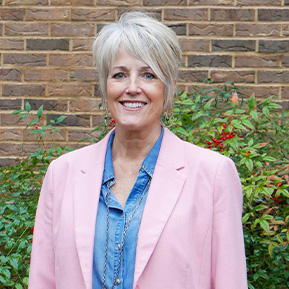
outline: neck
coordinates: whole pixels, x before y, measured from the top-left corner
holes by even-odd
[[[148,154],[154,145],[160,135],[161,131],[161,126],[158,126],[149,131],[148,130],[142,131],[129,131],[120,129],[116,127],[114,140],[112,147],[112,156],[113,160],[121,159],[125,159],[127,161],[136,161],[138,160],[142,162]]]

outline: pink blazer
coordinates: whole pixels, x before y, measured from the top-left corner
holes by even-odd
[[[242,194],[240,182],[233,162],[224,156],[182,141],[165,128],[161,148],[144,210],[138,237],[134,278],[134,289],[247,289],[245,255],[241,220],[242,206]],[[38,205],[34,234],[29,281],[29,289],[92,289],[92,263],[95,223],[103,171],[105,155],[108,140],[108,136],[98,143],[64,155],[51,163],[45,178]]]

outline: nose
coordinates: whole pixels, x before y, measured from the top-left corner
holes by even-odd
[[[139,86],[139,83],[136,77],[130,77],[128,81],[127,87],[126,89],[126,93],[128,94],[135,95],[141,93],[141,90]]]

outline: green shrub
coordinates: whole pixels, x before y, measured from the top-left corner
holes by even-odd
[[[238,169],[244,193],[244,203],[243,220],[248,272],[249,288],[261,289],[265,288],[276,289],[284,289],[289,287],[289,252],[288,248],[289,236],[289,195],[288,191],[289,181],[289,146],[288,141],[289,133],[288,114],[271,98],[258,102],[253,95],[250,99],[244,100],[240,97],[241,93],[231,82],[220,86],[212,86],[205,88],[197,87],[190,93],[183,93],[178,95],[175,100],[175,107],[169,121],[163,120],[170,129],[182,139],[221,153],[233,159]],[[65,152],[70,149],[56,146],[51,148],[46,148],[43,138],[47,133],[58,130],[53,126],[63,120],[63,118],[53,121],[49,125],[36,127],[40,122],[43,112],[41,107],[36,113],[36,118],[27,126],[32,129],[31,133],[39,134],[40,146],[37,151],[15,167],[3,168],[0,172],[0,216],[0,235],[1,239],[0,246],[1,255],[0,260],[0,284],[8,288],[27,288],[32,233],[36,204],[43,176],[51,159]],[[101,125],[96,129],[101,131],[100,139],[115,125],[112,119],[107,126]],[[26,104],[25,109],[17,112],[21,119],[31,113],[29,104]]]
[[[219,87],[211,87],[203,89],[197,87],[191,94],[183,93],[177,97],[171,123],[171,130],[183,139],[209,149],[217,151],[233,159],[237,167],[243,188],[244,199],[243,220],[248,272],[249,287],[258,289],[267,288],[273,289],[289,288],[289,278],[289,194],[288,190],[289,184],[289,132],[288,113],[281,111],[281,107],[271,98],[257,102],[254,96],[247,100],[238,97],[237,89],[231,82]]]

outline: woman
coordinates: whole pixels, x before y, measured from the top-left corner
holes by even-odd
[[[72,289],[111,288],[176,289],[180,288],[195,289],[247,289],[245,258],[241,220],[242,204],[241,185],[233,162],[224,156],[182,141],[161,125],[162,114],[171,111],[181,52],[176,36],[170,29],[156,20],[140,12],[128,12],[123,14],[118,22],[105,26],[97,36],[93,46],[95,60],[99,75],[100,90],[115,122],[115,129],[98,143],[67,154],[52,162],[47,172],[41,193],[36,218],[29,283],[29,289]]]

